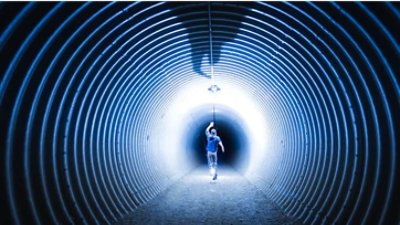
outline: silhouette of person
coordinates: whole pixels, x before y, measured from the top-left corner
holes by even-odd
[[[214,126],[214,122],[210,122],[209,126],[205,129],[205,134],[207,138],[207,144],[206,148],[207,152],[208,165],[210,169],[213,181],[214,180],[216,180],[218,175],[217,174],[217,162],[218,156],[217,158],[218,149],[218,145],[222,147],[221,148],[222,152],[225,152],[224,146],[219,136],[217,136],[217,132],[216,129],[212,128],[210,133],[210,128]]]

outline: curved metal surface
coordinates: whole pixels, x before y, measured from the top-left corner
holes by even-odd
[[[2,191],[2,209],[7,208],[3,224],[76,224],[113,223],[153,197],[194,166],[185,162],[178,170],[156,150],[163,147],[162,138],[168,122],[164,117],[182,89],[193,83],[209,79],[209,50],[208,3],[199,2],[183,3],[148,2],[122,3],[1,3],[0,68],[1,79],[0,98],[1,105]],[[399,149],[400,57],[399,37],[400,12],[398,3],[334,3],[322,2],[298,3],[290,2],[224,3],[212,2],[213,52],[214,69],[220,86],[231,84],[248,90],[269,124],[269,147],[278,155],[276,164],[260,163],[254,166],[248,178],[259,187],[287,213],[309,224],[393,224],[398,221],[399,199]],[[196,126],[196,119],[204,119],[204,115],[190,114],[189,126]]]

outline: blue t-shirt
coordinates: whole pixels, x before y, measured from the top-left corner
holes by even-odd
[[[213,136],[209,135],[208,137],[207,135],[207,148],[206,146],[207,151],[215,153],[218,149],[218,145],[221,140],[219,136]]]

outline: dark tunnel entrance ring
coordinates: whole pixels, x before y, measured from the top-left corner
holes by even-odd
[[[240,121],[244,119],[241,118],[231,110],[221,105],[216,105],[217,110],[215,127],[219,136],[220,136],[226,151],[224,154],[219,147],[218,156],[218,164],[231,166],[239,171],[245,171],[249,164],[249,158],[251,153],[249,147],[249,142],[250,138],[245,126]],[[189,155],[188,159],[194,161],[194,163],[201,165],[207,165],[206,150],[205,151],[206,144],[205,129],[213,119],[212,114],[210,111],[210,104],[205,107],[202,107],[199,112],[195,110],[191,113],[201,115],[197,117],[198,121],[194,122],[195,126],[191,126],[186,132],[188,139],[185,145]]]

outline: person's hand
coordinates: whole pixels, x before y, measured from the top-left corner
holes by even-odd
[[[210,122],[210,125],[208,126],[212,126],[210,127],[214,126],[214,122]]]

